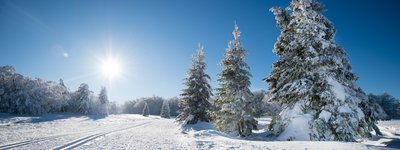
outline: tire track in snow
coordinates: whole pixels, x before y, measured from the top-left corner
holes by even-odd
[[[146,122],[144,123],[143,123],[136,125],[125,128],[114,130],[111,131],[98,133],[83,137],[72,141],[68,143],[58,147],[54,148],[56,150],[72,149],[80,146],[91,141],[100,137],[105,136],[109,134],[126,130],[134,128],[147,124],[151,122]]]

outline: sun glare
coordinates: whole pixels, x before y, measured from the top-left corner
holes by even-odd
[[[102,64],[102,71],[103,75],[109,79],[111,79],[117,76],[121,73],[121,66],[119,62],[120,61],[116,61],[118,60],[111,58],[107,58],[109,59],[105,59]]]

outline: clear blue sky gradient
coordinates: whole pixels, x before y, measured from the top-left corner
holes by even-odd
[[[267,89],[268,85],[261,80],[272,71],[271,65],[278,59],[272,51],[273,46],[280,32],[275,23],[274,16],[267,10],[273,6],[285,7],[290,4],[289,0],[131,0],[10,0],[0,0],[0,65],[11,65],[17,67],[17,72],[33,78],[38,77],[48,80],[57,81],[61,77],[72,92],[76,90],[80,83],[88,83],[91,90],[98,93],[102,84],[108,87],[110,99],[120,102],[140,97],[156,95],[162,96],[167,98],[179,95],[183,86],[183,80],[199,42],[204,45],[208,67],[207,72],[211,75],[213,88],[217,87],[217,75],[221,68],[219,64],[229,41],[233,38],[231,34],[235,20],[240,28],[244,45],[248,52],[247,61],[251,68],[252,78],[252,90],[261,89]],[[368,0],[358,1],[336,0],[324,0],[327,10],[324,14],[333,22],[337,30],[336,40],[347,52],[354,71],[359,77],[358,84],[365,92],[378,94],[386,91],[396,97],[400,97],[400,50],[399,46],[400,24],[400,0]],[[123,76],[115,79],[109,84],[102,76],[99,70],[101,59],[105,58],[108,53],[112,53],[115,57],[119,58],[124,67]],[[63,53],[68,53],[68,58],[63,57]]]

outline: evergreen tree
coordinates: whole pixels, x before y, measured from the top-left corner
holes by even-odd
[[[164,100],[162,104],[160,116],[163,118],[170,118],[170,109],[169,104],[167,100]]]
[[[229,133],[236,133],[242,136],[247,136],[252,133],[252,129],[256,128],[257,121],[254,118],[255,110],[252,106],[253,101],[253,97],[252,93],[249,88],[250,86],[250,79],[251,75],[249,72],[250,67],[245,63],[246,49],[242,45],[240,38],[240,32],[238,27],[235,23],[234,31],[232,32],[234,39],[230,41],[226,50],[224,59],[220,63],[223,69],[219,75],[218,81],[221,87],[217,89],[217,97],[215,101],[218,110],[213,114],[215,121],[216,127],[221,131]]]
[[[272,99],[282,105],[282,110],[279,115],[273,118],[270,127],[274,135],[280,135],[277,139],[284,140],[322,140],[355,141],[361,138],[369,135],[370,130],[365,120],[370,116],[364,115],[363,111],[359,106],[360,103],[367,100],[367,96],[364,93],[354,82],[357,78],[352,72],[351,66],[343,48],[334,43],[335,30],[330,21],[322,15],[323,9],[323,5],[315,0],[293,0],[288,8],[289,12],[280,8],[272,8],[278,26],[281,30],[281,34],[274,47],[274,52],[279,56],[279,60],[272,65],[274,69],[270,76],[265,79],[269,84],[269,89],[272,95]]]
[[[99,97],[100,104],[101,106],[100,105],[101,109],[100,107],[101,111],[100,109],[101,112],[99,112],[103,115],[108,115],[108,109],[107,109],[109,102],[106,89],[105,87],[102,87],[98,97]]]
[[[85,115],[89,114],[90,104],[90,93],[89,86],[86,84],[82,83],[79,87],[77,93],[77,102],[76,100],[78,107],[77,109],[78,113],[81,113]]]
[[[146,117],[150,115],[150,111],[147,103],[145,101],[144,103],[144,107],[142,113],[143,116],[147,116]]]
[[[204,61],[204,48],[199,45],[196,55],[192,58],[192,63],[191,67],[188,71],[185,80],[186,89],[184,89],[182,95],[181,93],[182,99],[178,102],[181,108],[176,120],[184,122],[184,124],[194,124],[200,121],[210,122],[210,117],[208,113],[209,109],[211,105],[209,100],[212,95],[212,90],[209,84],[210,76],[205,73],[206,65]]]

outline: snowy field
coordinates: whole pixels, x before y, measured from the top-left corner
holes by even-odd
[[[111,115],[105,118],[98,116],[84,116],[68,114],[48,115],[41,117],[15,116],[7,114],[0,114],[0,149],[141,149],[244,149],[246,150],[253,149],[273,150],[278,149],[305,149],[309,150],[334,149],[338,150],[343,149],[353,150],[362,149],[400,149],[400,120],[387,121],[379,122],[379,126],[385,136],[380,138],[376,137],[362,143],[326,142],[315,142],[297,141],[293,142],[285,141],[276,141],[272,138],[267,138],[265,130],[258,130],[250,137],[242,138],[235,136],[229,135],[216,131],[212,125],[207,123],[202,123],[182,128],[172,119],[165,119],[154,116],[146,117],[139,115]],[[259,128],[263,128],[269,124],[270,118],[266,117],[259,119]]]

